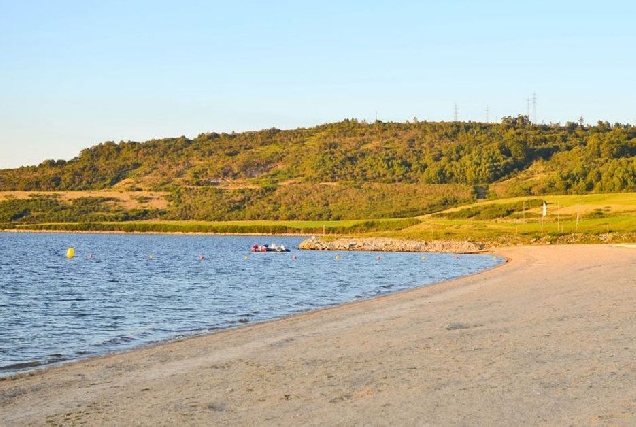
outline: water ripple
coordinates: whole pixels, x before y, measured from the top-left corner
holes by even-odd
[[[0,331],[0,376],[52,363],[132,348],[147,344],[285,316],[318,308],[429,284],[492,267],[501,261],[489,256],[461,256],[459,260],[448,254],[427,254],[424,261],[419,253],[384,253],[379,261],[376,254],[365,252],[348,253],[295,252],[296,258],[284,253],[250,253],[249,248],[255,243],[266,243],[255,237],[61,234],[24,233],[0,233]],[[283,237],[274,240],[294,249],[302,239]],[[75,247],[75,259],[65,259],[67,247]]]

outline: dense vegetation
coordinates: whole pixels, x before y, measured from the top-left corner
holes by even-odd
[[[211,233],[234,234],[300,234],[304,235],[313,234],[355,234],[379,232],[392,232],[405,229],[421,222],[415,218],[406,218],[402,219],[391,219],[315,222],[295,221],[238,221],[195,222],[187,221],[140,221],[134,220],[119,222],[60,222],[27,224],[13,223],[9,224],[9,229],[20,230],[71,231],[102,232],[151,233]]]
[[[528,196],[636,191],[636,127],[600,122],[594,126],[583,126],[573,122],[562,125],[531,124],[525,116],[503,118],[502,123],[447,122],[367,123],[351,119],[306,129],[284,130],[273,129],[241,133],[204,133],[191,140],[185,137],[137,142],[105,142],[84,150],[71,161],[48,160],[36,166],[0,171],[0,190],[62,191],[115,189],[125,191],[160,190],[169,192],[170,208],[159,210],[128,210],[114,207],[110,200],[82,200],[68,204],[51,197],[0,201],[0,223],[28,223],[48,221],[119,221],[155,218],[170,219],[226,220],[245,219],[314,220],[413,217],[470,201],[478,197]]]
[[[82,197],[69,201],[61,200],[57,194],[35,194],[26,199],[10,198],[0,203],[0,223],[21,223],[32,224],[46,222],[94,222],[142,220],[154,218],[163,215],[164,211],[156,209],[127,209],[117,206],[115,198],[103,197]]]

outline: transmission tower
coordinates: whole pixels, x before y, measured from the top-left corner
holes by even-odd
[[[537,93],[533,92],[532,99],[533,115],[532,122],[535,123],[537,122],[537,112],[536,108],[537,100],[536,94]]]
[[[489,116],[490,110],[489,112],[489,107],[487,104],[486,109],[486,123],[489,123]]]
[[[456,102],[454,105],[454,121],[457,122],[458,120],[458,107]]]

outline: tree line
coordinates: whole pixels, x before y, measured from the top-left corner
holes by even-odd
[[[350,119],[313,127],[288,130],[271,129],[239,133],[203,133],[192,139],[184,137],[157,139],[144,142],[124,141],[118,143],[107,141],[81,151],[77,157],[68,161],[47,160],[38,165],[0,171],[0,190],[63,191],[113,189],[125,191],[158,190],[170,192],[171,207],[164,212],[146,212],[148,216],[187,219],[323,219],[415,216],[480,197],[636,191],[636,128],[627,124],[600,122],[590,127],[572,121],[565,124],[533,124],[525,116],[503,117],[500,123],[410,121],[405,123],[368,122]],[[122,212],[105,212],[115,217]]]

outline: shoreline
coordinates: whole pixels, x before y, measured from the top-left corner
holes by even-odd
[[[636,298],[636,253],[631,248],[603,245],[504,247],[495,252],[511,261],[472,276],[281,319],[42,369],[0,380],[0,425],[89,424],[240,424],[313,425],[326,424],[474,424],[628,424],[636,419],[636,396],[632,349],[636,335],[633,308]]]
[[[429,240],[425,241],[383,237],[345,237],[341,235],[334,240],[323,240],[324,236],[318,236],[314,234],[292,233],[217,233],[195,232],[137,232],[115,231],[75,231],[53,230],[24,230],[7,229],[0,230],[0,234],[25,233],[83,234],[151,235],[204,236],[273,236],[306,238],[298,246],[299,250],[355,251],[404,252],[441,253],[475,254],[491,252],[485,243],[480,243],[464,240]]]
[[[97,352],[86,353],[82,356],[74,357],[64,357],[60,354],[50,356],[49,360],[26,361],[0,366],[0,381],[23,375],[28,376],[35,372],[41,371],[58,366],[62,366],[74,363],[110,355],[120,354],[145,348],[223,332],[258,324],[271,322],[290,317],[299,316],[319,311],[342,307],[384,297],[412,291],[425,287],[438,286],[455,279],[450,279],[430,282],[386,293],[376,294],[372,296],[361,297],[343,302],[334,303],[288,314],[281,314],[264,319],[253,321],[240,321],[236,324],[219,327],[213,330],[195,332],[138,344],[131,347]],[[499,268],[509,261],[504,258],[499,258],[497,262],[493,265],[460,277],[468,277],[478,275],[493,269]],[[413,250],[398,250],[386,249],[387,239],[379,239],[379,246],[371,250],[377,252],[413,252]],[[420,244],[419,242],[405,241],[412,244]],[[365,245],[369,245],[369,239],[366,239]],[[483,251],[480,256],[488,256]],[[364,249],[354,249],[358,251],[367,251]],[[493,258],[498,258],[492,253]],[[425,253],[426,251],[416,251]]]
[[[94,230],[38,230],[16,229],[1,229],[0,234],[5,233],[9,234],[16,233],[40,233],[63,234],[110,234],[133,235],[194,235],[203,236],[207,235],[212,236],[275,236],[296,237],[311,236],[314,234],[296,233],[227,233],[205,232],[165,232],[143,231],[116,231]]]

